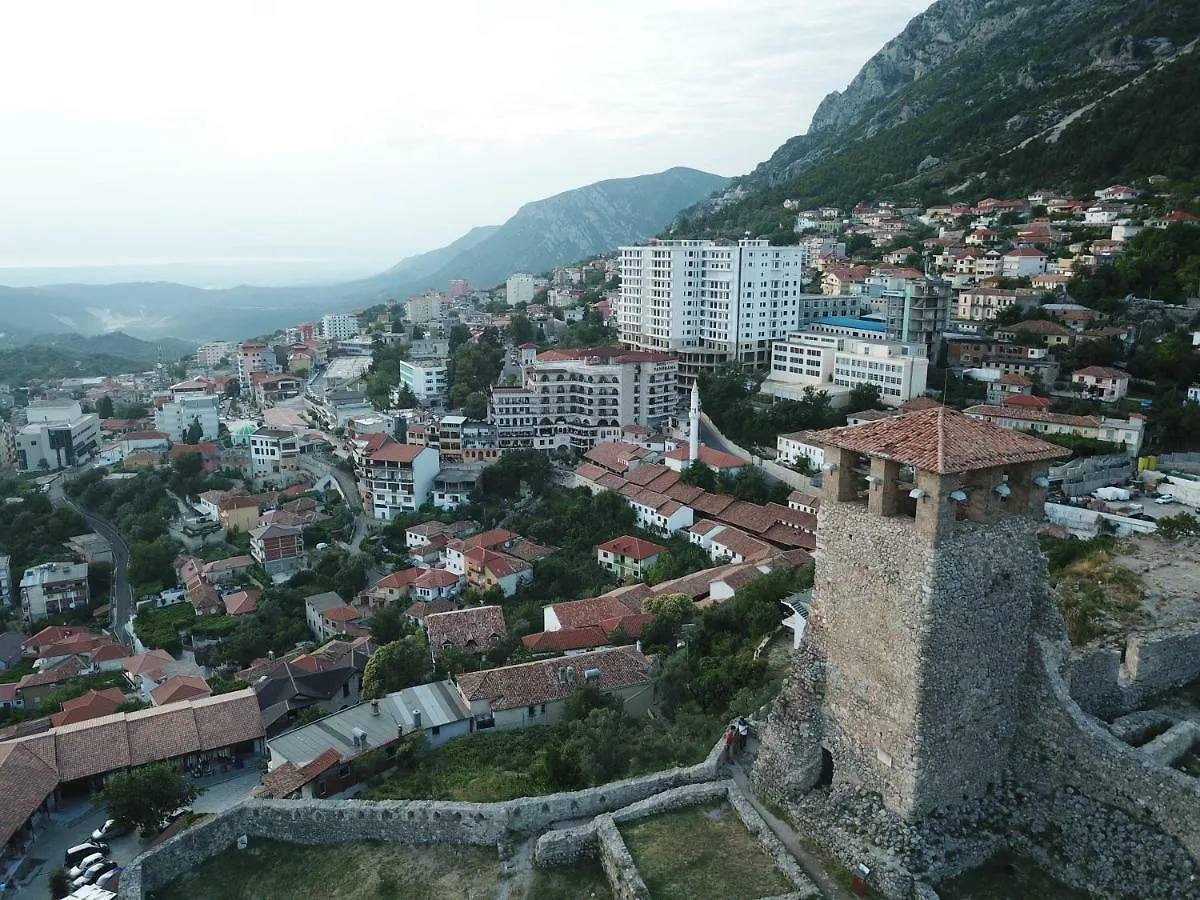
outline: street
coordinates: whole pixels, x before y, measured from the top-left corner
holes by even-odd
[[[84,511],[66,497],[64,489],[66,474],[52,481],[49,497],[54,506],[71,508],[80,514],[92,530],[108,540],[112,548],[114,559],[111,590],[112,602],[111,622],[113,635],[124,644],[133,646],[129,626],[133,605],[131,589],[126,580],[126,571],[129,561],[129,547],[117,530],[106,521]]]

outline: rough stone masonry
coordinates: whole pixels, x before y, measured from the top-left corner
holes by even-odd
[[[986,433],[960,414],[935,411],[829,432],[827,475],[817,534],[817,578],[807,631],[764,732],[753,783],[759,794],[786,807],[812,838],[848,866],[868,861],[875,886],[890,898],[929,897],[929,886],[973,868],[1005,848],[1033,858],[1066,881],[1105,896],[1170,897],[1200,896],[1195,876],[1200,855],[1200,782],[1125,744],[1075,705],[1062,677],[1069,655],[1064,626],[1053,603],[1036,530],[1048,449],[1039,460],[1036,439]]]

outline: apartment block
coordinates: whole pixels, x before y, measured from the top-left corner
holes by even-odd
[[[445,295],[435,291],[428,291],[423,293],[409,297],[405,302],[405,311],[408,321],[413,324],[425,324],[441,319],[447,307],[448,299]]]
[[[802,313],[804,268],[811,263],[807,246],[771,246],[767,240],[743,239],[735,245],[703,240],[658,241],[642,246],[627,246],[620,249],[621,291],[617,311],[622,343],[633,349],[673,353],[679,357],[680,373],[688,380],[700,371],[734,361],[746,364],[767,364],[771,344],[824,312],[813,311],[808,319]]]
[[[349,313],[328,313],[322,316],[321,325],[321,335],[326,341],[341,340],[352,338],[358,336],[359,328],[357,316]]]
[[[190,381],[171,386],[171,400],[156,410],[154,416],[156,430],[166,434],[173,443],[183,442],[185,433],[197,422],[201,430],[201,440],[214,441],[218,438],[220,397],[207,392],[207,386],[200,382]]]
[[[295,473],[298,469],[299,439],[294,433],[284,430],[260,427],[249,438],[252,474],[256,477]]]
[[[798,332],[773,346],[770,375],[762,384],[762,391],[784,399],[800,399],[805,389],[812,388],[828,393],[834,406],[843,405],[854,387],[865,384],[878,386],[881,402],[893,407],[924,393],[929,363],[924,344],[846,338],[827,334]]]
[[[428,502],[434,480],[440,469],[439,453],[435,448],[412,444],[402,444],[389,440],[365,457],[360,466],[360,486],[364,494],[364,505],[375,519],[389,521],[397,515],[412,512]]]
[[[219,366],[222,360],[233,361],[238,347],[237,342],[225,341],[216,341],[203,344],[197,349],[194,359],[197,366],[204,368],[213,368]]]
[[[419,402],[427,404],[445,401],[448,388],[448,372],[446,360],[424,360],[403,360],[399,362],[399,373],[402,387],[406,388],[414,394]],[[399,392],[397,389],[393,402],[398,403]]]
[[[619,440],[624,426],[636,424],[656,431],[664,428],[675,413],[678,402],[677,383],[679,363],[672,355],[663,352],[629,351],[616,348],[553,350],[540,354],[525,366],[522,387],[494,387],[490,399],[489,420],[495,427],[500,449],[524,448],[545,449],[568,447],[583,452],[602,442]]]
[[[528,304],[532,302],[534,297],[538,290],[547,285],[546,279],[526,273],[515,273],[508,278],[506,284],[506,294],[508,306],[512,306],[522,303]]]
[[[25,570],[19,586],[23,615],[31,622],[89,605],[88,567],[86,563],[48,562]]]
[[[73,400],[63,401],[33,401],[26,409],[27,424],[17,431],[14,438],[17,468],[22,471],[39,470],[58,470],[89,458],[97,452],[99,444],[99,418],[93,414],[84,414],[79,403]]]
[[[272,372],[279,371],[274,351],[268,344],[253,342],[239,344],[237,352],[237,362],[238,380],[243,394],[249,396],[252,390],[251,375],[257,372]]]

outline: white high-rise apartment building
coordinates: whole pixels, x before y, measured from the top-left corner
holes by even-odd
[[[203,344],[197,350],[195,356],[195,365],[205,368],[217,367],[222,359],[233,359],[238,347],[237,342],[225,341],[216,341]]]
[[[423,325],[441,318],[445,309],[448,298],[444,295],[435,291],[428,291],[423,293],[409,297],[405,302],[406,315],[410,323]]]
[[[357,336],[359,329],[358,320],[355,315],[347,313],[328,313],[323,316],[321,322],[321,329],[322,337],[326,340],[345,340]]]
[[[423,359],[425,360],[402,360],[398,364],[401,385],[411,391],[422,404],[445,401],[448,388],[448,372],[446,360]]]
[[[532,304],[534,296],[538,290],[548,284],[546,279],[526,273],[515,273],[508,278],[506,284],[506,296],[508,305],[513,306],[519,303]]]
[[[733,361],[756,365],[769,363],[771,344],[816,317],[849,312],[849,304],[858,303],[851,298],[826,298],[803,293],[804,268],[811,263],[808,246],[772,246],[764,239],[742,239],[736,245],[705,240],[656,241],[644,246],[627,246],[620,249],[621,293],[616,313],[623,343],[631,348],[678,354],[681,376],[689,378],[702,369]],[[821,301],[836,299],[835,305]]]
[[[155,411],[154,416],[156,429],[167,434],[173,443],[182,442],[186,433],[194,423],[199,423],[202,441],[214,441],[218,438],[220,398],[215,394],[209,393],[201,382],[183,382],[171,388],[172,400]]]
[[[493,387],[488,418],[496,427],[500,448],[552,449],[565,446],[583,452],[603,441],[620,440],[623,427],[634,424],[655,430],[663,429],[677,410],[677,362],[670,354],[607,348],[547,351],[525,366],[523,387]]]

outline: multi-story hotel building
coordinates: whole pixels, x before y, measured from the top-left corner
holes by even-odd
[[[617,347],[573,350],[552,350],[539,355],[525,367],[522,387],[493,387],[488,420],[495,426],[500,449],[520,448],[553,449],[564,446],[584,452],[600,442],[619,440],[624,426],[634,424],[657,430],[665,427],[678,408],[677,380],[678,364],[674,357],[668,353],[623,350]]]
[[[671,240],[620,248],[621,292],[616,313],[623,344],[634,349],[677,354],[681,379],[689,382],[699,371],[733,361],[754,365],[769,363],[771,344],[815,317],[851,312],[846,305],[859,302],[850,298],[829,298],[804,294],[804,268],[812,263],[808,246],[772,246],[764,239],[745,239],[733,244],[702,240]]]

